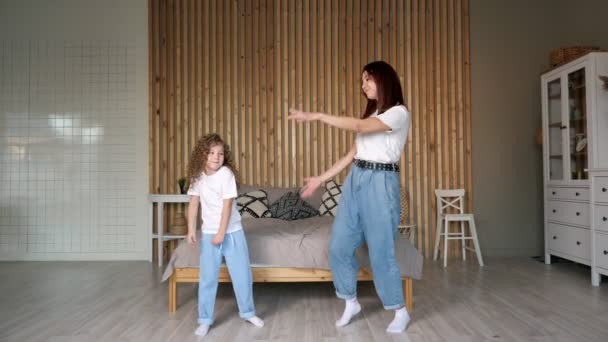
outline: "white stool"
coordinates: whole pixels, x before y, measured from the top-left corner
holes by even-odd
[[[466,260],[466,249],[474,250],[480,266],[484,265],[479,245],[474,218],[473,214],[464,213],[464,202],[463,198],[465,193],[465,189],[445,190],[435,189],[437,205],[437,223],[435,244],[433,260],[437,260],[439,249],[440,237],[444,235],[444,247],[442,251],[444,259],[444,267],[447,267],[448,244],[448,240],[461,240],[463,260]],[[460,222],[460,232],[454,233],[449,232],[449,222]],[[474,245],[474,249],[471,249],[466,246],[466,240],[473,240]],[[465,235],[465,222],[468,223],[471,235]],[[458,212],[456,213],[450,213],[446,212],[451,208]]]

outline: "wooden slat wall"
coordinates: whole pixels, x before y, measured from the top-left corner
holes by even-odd
[[[365,105],[360,89],[360,75],[363,65],[374,60],[385,60],[395,67],[401,78],[407,106],[412,114],[412,125],[401,163],[401,182],[409,190],[412,220],[418,223],[417,246],[427,257],[431,255],[434,240],[435,188],[465,188],[471,205],[471,147],[469,17],[468,0],[355,0],[351,1],[295,0],[149,0],[150,146],[150,193],[177,193],[176,179],[185,175],[189,154],[197,138],[209,132],[219,132],[233,148],[243,183],[284,187],[302,185],[303,177],[319,174],[346,153],[353,142],[353,134],[316,123],[300,125],[286,120],[288,109],[292,107],[347,116],[359,116]],[[346,177],[343,171],[337,181]],[[166,217],[172,218],[172,208]]]

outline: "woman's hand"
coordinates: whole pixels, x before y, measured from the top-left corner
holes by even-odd
[[[304,179],[305,185],[302,187],[300,195],[303,198],[307,198],[311,196],[320,186],[323,180],[319,177],[310,177]]]
[[[290,109],[289,112],[288,119],[292,120],[296,120],[298,122],[304,122],[317,120],[318,116],[318,113],[306,112],[294,109]]]
[[[194,232],[188,232],[187,237],[187,242],[191,245],[192,245],[196,244],[197,240],[196,237],[196,233]]]
[[[214,237],[213,241],[212,239],[212,244],[217,245],[218,245],[222,244],[224,240],[225,234],[223,233],[218,232]]]

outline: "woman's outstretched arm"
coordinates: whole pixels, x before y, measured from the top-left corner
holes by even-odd
[[[351,164],[356,154],[356,146],[357,145],[353,144],[348,154],[340,159],[335,163],[327,170],[319,176],[306,178],[304,179],[305,183],[301,191],[301,197],[306,198],[312,195],[319,187],[322,183],[332,178],[340,172],[345,168]]]
[[[288,118],[299,122],[312,121],[318,120],[332,126],[342,129],[344,129],[359,133],[371,133],[388,131],[391,129],[387,125],[377,118],[373,117],[362,119],[350,117],[336,116],[322,113],[310,112],[305,112],[294,109],[290,109]]]

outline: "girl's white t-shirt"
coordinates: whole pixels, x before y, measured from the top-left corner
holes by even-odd
[[[404,105],[398,105],[390,108],[378,116],[378,110],[370,116],[378,118],[391,129],[387,131],[371,133],[361,133],[357,134],[355,141],[357,152],[355,158],[368,161],[380,163],[398,163],[403,149],[406,142],[410,123],[410,114]]]
[[[235,177],[229,168],[222,166],[217,172],[211,175],[202,174],[195,184],[191,185],[188,191],[188,195],[195,196],[200,196],[202,223],[202,234],[216,234],[219,230],[224,199],[237,198],[237,189]],[[241,221],[241,217],[237,209],[236,200],[232,202],[232,209],[226,233],[230,233],[242,229]]]

